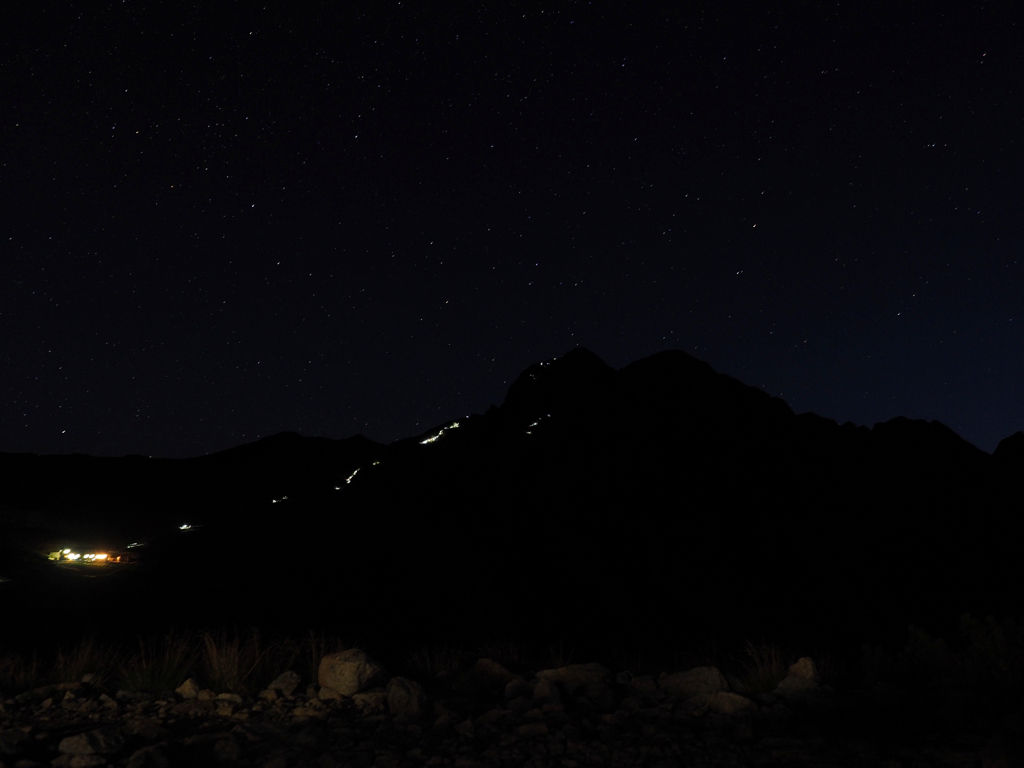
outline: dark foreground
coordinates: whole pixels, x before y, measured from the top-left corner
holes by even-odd
[[[786,670],[771,692],[754,693],[741,678],[706,667],[647,676],[596,664],[566,665],[562,659],[530,670],[512,658],[503,665],[491,659],[469,660],[434,675],[421,665],[417,680],[412,670],[382,668],[374,656],[351,651],[344,654],[350,675],[326,679],[323,665],[317,682],[352,683],[344,692],[302,680],[300,674],[282,675],[258,693],[234,693],[185,684],[176,693],[115,690],[99,679],[44,687],[4,700],[0,713],[0,760],[4,766],[176,766],[231,765],[282,768],[289,766],[480,766],[507,767],[652,766],[670,768],[685,766],[970,766],[974,768],[1019,765],[1024,757],[1024,712],[1018,695],[980,695],[969,687],[947,680],[914,687],[879,685],[869,690],[840,691],[821,682],[814,663],[805,658]]]

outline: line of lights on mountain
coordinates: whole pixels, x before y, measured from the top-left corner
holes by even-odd
[[[546,416],[539,417],[536,421],[527,426],[530,427],[524,431],[527,434],[532,434],[529,428],[537,427],[540,422],[543,418],[550,417],[550,414],[546,414]]]
[[[454,422],[448,426],[441,429],[439,433],[420,442],[421,445],[425,445],[434,442],[442,437],[446,430],[450,429],[454,429],[459,427],[459,422]]]
[[[364,468],[358,467],[352,472],[353,473],[344,480],[345,484],[350,484],[356,475]],[[380,461],[374,461],[371,466],[376,466],[380,464]],[[334,489],[337,490],[341,490],[341,486],[335,486]]]

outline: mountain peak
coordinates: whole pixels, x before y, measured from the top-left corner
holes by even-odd
[[[509,388],[502,410],[507,413],[534,416],[542,411],[574,409],[604,392],[614,379],[615,371],[595,354],[586,348],[576,347],[560,357],[533,364],[523,372]]]

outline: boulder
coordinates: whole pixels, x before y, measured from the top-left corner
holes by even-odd
[[[198,696],[201,689],[196,680],[192,678],[189,678],[180,685],[174,692],[186,699],[196,699]]]
[[[121,734],[115,727],[106,726],[87,732],[69,736],[61,740],[57,750],[64,754],[75,755],[108,755],[116,753],[124,747],[124,739]]]
[[[343,696],[352,696],[386,681],[387,675],[385,670],[360,649],[354,648],[339,653],[329,654],[323,657],[318,670],[318,681],[320,686],[331,688]]]
[[[676,696],[682,699],[690,699],[696,697],[706,699],[720,691],[727,691],[729,687],[725,678],[716,667],[707,666],[694,668],[688,671],[666,674],[660,678],[658,682],[659,686],[666,694]]]
[[[159,745],[151,745],[139,749],[132,753],[128,761],[126,768],[170,768],[170,760],[164,748]]]
[[[503,695],[504,700],[507,702],[517,698],[530,695],[531,691],[530,685],[521,678],[517,676],[506,684]]]
[[[560,703],[561,699],[561,694],[559,689],[557,683],[551,680],[542,679],[535,684],[533,692],[533,700],[539,703]]]
[[[808,657],[802,657],[797,662],[790,666],[787,676],[778,685],[774,693],[784,699],[792,701],[806,698],[818,694],[818,673],[813,660]]]
[[[11,729],[0,732],[0,755],[15,755],[22,751],[32,740],[28,734],[19,729]]]
[[[501,692],[507,684],[517,677],[500,664],[488,658],[479,658],[474,666],[474,675],[483,688]]]
[[[615,709],[615,696],[611,687],[603,682],[591,682],[576,689],[575,700],[578,705],[600,712],[609,712]]]
[[[285,696],[293,695],[300,683],[300,676],[295,671],[286,671],[277,676],[271,683],[266,686],[266,690],[273,690],[278,691]]]
[[[536,675],[538,680],[557,683],[564,687],[568,694],[572,696],[583,686],[594,683],[599,683],[609,686],[612,682],[612,676],[609,670],[602,665],[595,663],[569,665],[564,667],[539,671]]]
[[[366,716],[368,715],[381,714],[387,711],[388,703],[387,693],[374,690],[373,692],[361,693],[354,694],[351,698],[362,715]]]
[[[386,689],[386,698],[389,710],[392,715],[403,715],[412,720],[417,720],[424,714],[427,698],[424,690],[420,684],[412,680],[402,677],[394,677],[389,680]]]
[[[738,694],[726,691],[718,691],[710,696],[707,701],[707,707],[710,712],[723,715],[732,715],[755,714],[758,706],[750,699]]]

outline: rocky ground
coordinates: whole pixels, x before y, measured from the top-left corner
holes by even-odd
[[[599,664],[581,664],[516,675],[489,659],[480,659],[470,672],[456,679],[421,682],[393,676],[362,651],[353,649],[323,658],[318,683],[301,690],[299,675],[286,672],[255,698],[204,690],[187,680],[176,691],[156,695],[104,691],[90,675],[81,683],[50,686],[3,700],[0,710],[0,768],[46,766],[127,766],[131,768],[219,765],[259,766],[263,768],[373,766],[390,768],[446,765],[543,768],[593,766],[883,766],[893,768],[924,766],[1024,766],[1024,707],[1011,697],[983,698],[948,683],[912,692],[885,689],[840,693],[818,684],[814,661],[801,658],[773,694],[746,695],[741,683],[708,666],[654,677],[612,672]]]

